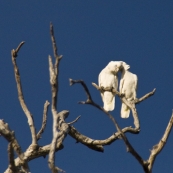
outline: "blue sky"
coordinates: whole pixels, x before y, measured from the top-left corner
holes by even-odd
[[[141,126],[141,132],[137,135],[127,134],[128,139],[137,151],[144,159],[148,159],[150,153],[149,150],[161,139],[172,113],[173,93],[172,89],[173,63],[173,2],[169,0],[165,1],[158,0],[148,1],[131,1],[127,0],[121,1],[106,1],[102,0],[88,1],[43,1],[45,2],[31,0],[27,2],[19,0],[15,2],[0,1],[0,52],[1,50],[0,62],[1,66],[0,71],[0,109],[1,111],[0,118],[5,120],[14,131],[23,151],[31,144],[31,137],[26,117],[23,112],[19,104],[11,59],[11,50],[17,47],[21,41],[27,41],[19,53],[17,61],[20,71],[24,95],[26,103],[30,111],[33,114],[37,132],[40,128],[42,120],[43,105],[46,100],[51,101],[51,91],[49,82],[48,59],[48,55],[53,55],[49,31],[49,25],[51,20],[53,24],[59,53],[63,55],[60,65],[58,109],[60,111],[65,109],[70,111],[68,122],[73,121],[78,115],[82,115],[80,119],[74,126],[83,134],[95,139],[105,139],[112,135],[116,130],[111,121],[101,112],[95,108],[87,105],[78,105],[76,102],[87,99],[80,85],[69,86],[68,78],[79,79],[83,79],[88,86],[94,99],[98,104],[102,105],[101,97],[98,91],[92,87],[91,82],[97,83],[100,71],[112,60],[123,60],[131,66],[130,71],[138,75],[138,87],[137,96],[140,97],[156,88],[156,92],[154,96],[137,105]],[[127,152],[123,141],[119,140],[110,145],[105,147],[104,153],[99,153],[90,149],[77,142],[68,135],[64,142],[64,149],[56,154],[56,164],[68,173],[94,173],[98,172],[105,173],[111,173],[115,172],[122,173],[138,173],[143,172],[142,168],[134,158]],[[171,159],[173,151],[172,147],[173,139],[173,134],[171,133],[165,147],[156,159],[153,169],[153,173],[171,173],[173,169],[173,163]],[[50,172],[47,163],[47,157],[37,159],[28,163],[32,173]],[[7,152],[7,142],[1,136],[0,141],[0,172],[4,172],[8,165]],[[121,103],[117,96],[116,101],[116,108],[112,114],[122,128],[133,124],[132,116],[128,119],[120,119],[120,112]],[[50,143],[52,138],[52,116],[49,109],[47,126],[42,138],[39,142],[40,145],[45,145]]]

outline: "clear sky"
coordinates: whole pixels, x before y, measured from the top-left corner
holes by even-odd
[[[63,56],[60,65],[58,109],[60,111],[65,109],[70,111],[68,122],[73,121],[78,115],[82,115],[80,119],[74,126],[80,132],[94,139],[105,139],[112,135],[116,130],[112,122],[100,111],[88,105],[80,105],[76,102],[86,99],[86,95],[80,85],[69,86],[68,78],[79,79],[83,79],[88,86],[94,99],[98,104],[102,105],[100,94],[91,84],[91,82],[97,83],[100,71],[112,60],[123,60],[131,66],[130,71],[138,75],[138,87],[137,96],[140,97],[156,88],[156,92],[154,96],[137,105],[141,126],[141,132],[137,135],[131,134],[127,134],[128,139],[143,159],[148,159],[150,153],[149,150],[161,139],[172,113],[173,105],[173,70],[172,66],[173,62],[173,2],[170,0],[137,1],[123,0],[125,1],[111,0],[107,1],[103,0],[87,1],[68,0],[64,1],[37,1],[31,0],[26,2],[20,0],[16,1],[0,1],[0,59],[0,118],[5,120],[14,131],[23,151],[31,144],[31,137],[26,117],[19,104],[11,59],[11,50],[16,48],[21,41],[27,41],[19,52],[17,61],[20,71],[24,95],[27,106],[33,115],[37,131],[41,128],[43,105],[46,100],[51,101],[51,91],[49,82],[48,59],[48,55],[53,55],[49,31],[49,25],[51,20],[54,25],[55,33],[59,51]],[[131,154],[127,153],[126,148],[123,142],[119,140],[104,148],[104,153],[98,153],[77,142],[68,135],[64,142],[64,149],[56,154],[56,165],[63,169],[68,173],[143,173],[142,168]],[[165,147],[156,159],[153,169],[153,173],[172,173],[173,167],[172,154],[173,156],[173,134],[171,133]],[[50,172],[48,167],[47,158],[39,158],[28,163],[32,173]],[[8,165],[7,150],[7,141],[2,137],[0,137],[0,172],[4,172]],[[120,112],[121,103],[117,96],[116,101],[116,109],[111,113],[122,128],[128,126],[133,126],[133,120],[131,115],[129,119],[120,119]],[[49,109],[47,126],[44,134],[39,142],[40,145],[45,145],[50,143],[52,138],[52,116]]]

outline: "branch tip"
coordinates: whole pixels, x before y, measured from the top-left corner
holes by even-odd
[[[22,41],[19,45],[15,51],[16,51],[17,54],[18,52],[22,46],[25,42],[26,41]]]
[[[98,90],[100,90],[98,85],[93,82],[92,81],[92,85]]]
[[[61,55],[57,58],[60,60],[62,59],[63,55]]]
[[[80,114],[75,120],[69,123],[66,124],[70,125],[78,121],[78,120],[81,116]]]
[[[86,104],[86,102],[84,101],[79,101],[78,104]]]
[[[73,79],[69,78],[69,83],[71,87],[74,83]]]

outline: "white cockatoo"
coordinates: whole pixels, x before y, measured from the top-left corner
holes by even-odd
[[[129,65],[124,62],[123,63],[121,70],[121,73],[122,71],[121,77],[119,89],[120,93],[125,95],[125,99],[126,97],[127,101],[131,101],[136,99],[137,82],[138,81],[137,77],[138,76],[134,74],[127,70],[131,67]],[[124,118],[128,118],[130,114],[130,108],[124,103],[122,103],[121,112],[121,117]]]
[[[118,86],[118,78],[117,74],[123,63],[122,61],[110,61],[107,66],[100,72],[99,77],[98,84],[99,82],[99,87],[105,89],[103,88],[108,88],[117,90]],[[101,94],[102,100],[104,104],[104,106],[103,106],[106,111],[110,111],[114,110],[115,104],[115,94],[110,91],[102,91]]]

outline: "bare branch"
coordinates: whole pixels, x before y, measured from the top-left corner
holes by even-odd
[[[122,102],[123,102],[131,109],[132,113],[132,114],[134,121],[135,128],[139,130],[140,132],[140,124],[137,111],[135,105],[136,104],[132,102],[128,102],[125,97],[117,94],[120,98]]]
[[[62,120],[62,114],[66,114],[66,115],[70,112],[66,111],[63,111],[59,113],[58,114],[57,107],[58,89],[59,81],[58,83],[59,67],[59,63],[62,57],[62,55],[59,56],[57,50],[56,42],[55,40],[53,26],[51,22],[50,27],[50,32],[53,48],[54,55],[55,59],[55,63],[53,67],[53,65],[51,56],[49,56],[49,63],[50,81],[52,93],[52,104],[51,109],[53,117],[53,137],[49,154],[48,164],[50,169],[51,169],[52,173],[56,173],[62,170],[57,167],[55,167],[55,151],[57,143],[63,144],[62,143],[66,135],[68,127],[66,126],[68,126],[64,121],[63,123],[63,127],[65,123],[66,128],[65,130],[61,128],[62,123],[61,125],[60,123]],[[58,133],[57,128],[58,126],[59,131]]]
[[[42,126],[40,130],[37,135],[37,139],[38,141],[41,137],[42,132],[43,133],[46,126],[47,120],[47,115],[48,107],[50,103],[47,101],[46,101],[44,105],[43,118],[42,122]]]
[[[16,52],[16,56],[17,56],[17,52],[18,53],[20,49],[23,45],[25,42],[23,40],[19,45],[15,51]]]
[[[98,85],[92,82],[92,84],[96,89],[100,91],[101,89]]]
[[[142,158],[133,147],[128,140],[124,133],[122,133],[122,137],[125,144],[127,148],[127,151],[131,153],[141,165],[146,173],[146,171],[148,171],[147,165],[148,167],[148,162],[144,161]]]
[[[33,147],[35,145],[36,147],[37,143],[36,134],[33,118],[32,115],[29,111],[25,103],[23,94],[22,89],[20,77],[19,70],[17,66],[16,60],[17,54],[21,47],[24,43],[25,42],[21,42],[16,50],[13,49],[11,52],[12,57],[12,61],[14,68],[15,77],[17,85],[17,88],[19,101],[24,112],[28,120],[28,123],[30,128],[32,139],[32,143]]]
[[[92,102],[92,98],[90,93],[84,81],[82,80],[77,80],[69,79],[70,85],[71,87],[73,84],[80,83],[83,87],[87,96],[87,102],[86,100],[87,103]]]
[[[56,111],[57,104],[56,106],[57,100],[57,95],[58,91],[57,86],[58,81],[57,80],[57,76],[55,72],[55,68],[54,70],[53,65],[51,57],[49,55],[49,66],[50,78],[50,82],[52,90],[52,104],[51,109],[53,117],[53,137],[50,150],[49,155],[48,163],[50,170],[51,168],[52,173],[57,173],[58,171],[58,167],[55,166],[55,150],[57,143],[57,139],[59,134],[56,130],[58,121],[57,110]]]
[[[48,60],[49,58],[49,67],[50,77],[50,81],[52,92],[52,106],[51,104],[52,109],[56,111],[57,97],[57,82],[56,75],[54,70],[51,56],[49,56]]]
[[[161,152],[165,145],[170,133],[172,129],[173,123],[173,112],[172,115],[170,119],[164,134],[162,138],[159,142],[159,143],[152,147],[154,148],[151,150],[151,153],[148,160],[149,165],[148,166],[149,171],[151,172],[152,170],[153,165],[157,155]]]
[[[56,41],[54,36],[54,32],[52,23],[50,23],[50,32],[52,43],[54,55],[55,59],[58,55],[57,50]]]
[[[24,169],[27,172],[29,172],[29,168],[24,156],[23,152],[22,152],[21,148],[16,139],[14,133],[14,131],[11,131],[7,123],[6,123],[2,120],[0,120],[0,132],[3,137],[9,142],[12,147],[13,148],[20,159]],[[9,156],[10,154],[10,158],[11,160],[12,158],[12,156],[10,152]],[[10,164],[11,163],[13,162],[10,160]],[[11,148],[10,151],[11,153]]]
[[[55,59],[55,71],[58,76],[58,69],[59,61],[61,60],[62,56],[61,54],[59,57],[58,53],[58,49],[56,45],[56,39],[55,41],[54,31],[52,23],[50,23],[50,32],[52,43],[53,50]]]
[[[8,147],[8,154],[9,162],[9,166],[8,167],[10,171],[11,169],[11,173],[17,173],[17,170],[15,166],[14,159],[14,153],[12,145],[12,142],[9,142]]]
[[[75,120],[69,123],[66,124],[70,125],[78,121],[78,119],[82,116],[78,116]]]
[[[67,124],[65,123],[65,119],[68,117],[69,113],[69,111],[62,111],[59,113],[55,116],[54,115],[53,128],[53,138],[50,149],[49,155],[48,164],[52,172],[53,173],[57,173],[58,171],[62,172],[62,170],[55,166],[55,151],[57,144],[57,143],[62,144],[63,141],[67,134],[69,130],[67,129],[69,128]],[[60,130],[58,131],[57,132],[57,127]]]
[[[30,146],[27,150],[26,150],[24,154],[26,159],[26,160],[30,161],[40,157],[46,157],[47,154],[48,156],[51,146],[51,144],[47,145],[41,147],[41,146],[36,150],[31,150]],[[18,166],[22,165],[22,163],[19,157],[15,159],[15,165]],[[56,152],[58,151],[62,149],[63,149],[63,145],[59,144],[58,143],[55,150]]]
[[[108,145],[109,145],[115,141],[116,140],[120,139],[121,137],[121,133],[119,132],[117,132],[112,135],[108,138],[103,140],[93,139],[90,138],[82,134],[78,131],[72,126],[70,126],[69,131],[69,135],[76,140],[76,141],[81,143],[94,150],[98,151],[103,152],[104,150],[103,146]],[[122,129],[123,134],[124,133],[128,133],[129,131],[129,133],[138,134],[139,132],[139,131],[131,127],[126,127]]]
[[[58,56],[58,50],[56,44],[55,36],[54,35],[54,31],[52,23],[50,23],[50,32],[52,43],[54,55],[54,57],[59,59],[59,61],[62,57],[62,55]],[[57,64],[56,65],[57,67]]]
[[[50,81],[52,88],[52,108],[55,109],[56,109],[57,104],[58,90],[58,72],[59,60],[60,60],[57,53],[57,50],[53,31],[53,26],[52,24],[50,25],[51,35],[52,41],[54,53],[55,59],[55,65],[53,65],[51,56],[49,56],[49,67],[50,77]]]
[[[14,155],[13,151],[14,153],[13,149],[11,141],[10,143],[9,141],[8,147],[7,151],[8,149],[8,154],[9,162],[12,168],[13,167],[14,168],[15,167],[14,162]]]
[[[155,94],[156,88],[154,88],[153,91],[148,93],[139,99],[138,98],[135,102],[135,104],[137,104],[141,102],[149,97],[154,95]]]

